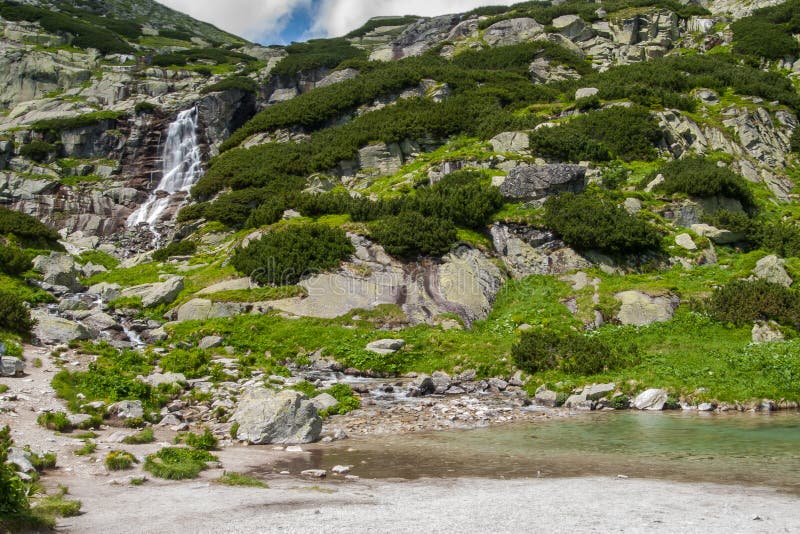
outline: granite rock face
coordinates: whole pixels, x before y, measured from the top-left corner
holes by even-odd
[[[580,193],[586,188],[586,169],[580,165],[566,164],[521,166],[511,170],[508,177],[500,187],[501,192],[506,199],[517,201],[527,201],[540,199],[553,194],[564,192]]]

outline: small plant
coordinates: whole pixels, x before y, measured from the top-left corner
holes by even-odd
[[[97,447],[96,443],[92,442],[93,441],[86,440],[83,446],[75,451],[74,450],[74,454],[80,456],[85,456],[90,455],[95,452]]]
[[[194,449],[171,447],[165,447],[158,452],[147,457],[143,468],[158,478],[173,480],[191,479],[197,477],[201,471],[207,468],[206,463],[216,461],[217,457],[206,451]]]
[[[612,397],[609,404],[610,407],[616,410],[625,410],[629,408],[631,403],[630,398],[625,395],[619,395],[621,396]]]
[[[216,449],[218,445],[218,440],[210,430],[206,428],[203,434],[199,436],[193,433],[187,434],[184,439],[185,444],[193,448],[207,451]]]
[[[62,432],[67,432],[72,430],[72,426],[64,412],[48,412],[40,414],[37,418],[37,422],[39,425],[51,430]]]
[[[52,518],[61,517],[73,517],[79,515],[82,505],[81,501],[77,500],[65,499],[63,494],[47,496],[38,501],[33,508],[33,512],[37,514]]]
[[[240,426],[238,422],[234,422],[231,427],[229,432],[232,439],[237,439],[237,437],[238,431]]]
[[[29,334],[35,323],[30,316],[30,311],[23,301],[14,294],[0,291],[0,330],[5,330],[25,335]]]
[[[128,436],[123,439],[123,443],[129,445],[149,444],[155,441],[154,433],[152,428],[145,428],[139,432],[130,436]]]
[[[132,468],[135,463],[139,463],[134,455],[126,451],[112,451],[105,457],[105,464],[107,468],[112,471],[126,470]]]
[[[232,472],[225,472],[216,482],[219,484],[230,486],[254,487],[263,488],[270,488],[267,484],[260,480],[243,474]]]
[[[36,357],[38,358],[34,358],[32,362],[33,367],[37,368],[41,368],[43,365],[41,358]]]
[[[144,477],[135,477],[137,478],[133,478],[129,481],[132,486],[140,486],[145,483],[147,479]]]
[[[36,469],[39,472],[49,469],[55,468],[57,464],[57,457],[56,453],[50,452],[39,454],[32,452],[29,447],[26,446],[25,450],[30,453],[29,459],[31,463]]]
[[[0,394],[2,394],[8,391],[9,389],[9,387],[8,386],[4,384],[0,384]]]

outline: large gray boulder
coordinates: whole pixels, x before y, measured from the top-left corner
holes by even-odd
[[[568,164],[548,164],[543,165],[520,166],[511,170],[508,177],[501,186],[500,190],[504,197],[511,200],[526,201],[540,199],[550,195],[562,192],[569,192],[580,193],[586,188],[586,169],[580,165]]]
[[[765,280],[772,283],[781,285],[788,288],[792,285],[793,279],[789,276],[784,267],[786,261],[774,255],[769,255],[758,261],[754,270],[754,273],[757,278]]]
[[[646,326],[656,322],[665,322],[671,320],[680,303],[680,299],[676,296],[672,295],[653,297],[637,291],[626,291],[614,295],[622,303],[617,318],[621,324],[626,325]]]
[[[322,421],[313,403],[302,393],[291,390],[284,390],[277,393],[263,388],[257,388],[246,391],[240,400],[230,421],[238,423],[237,439],[254,444],[269,444],[274,443],[285,444],[308,443],[318,441],[322,427]]]
[[[489,141],[494,151],[500,153],[506,152],[515,153],[524,152],[528,151],[530,142],[529,139],[529,135],[525,132],[519,132],[511,131],[498,134]]]
[[[36,257],[33,261],[34,269],[42,273],[44,282],[51,285],[67,287],[70,291],[80,291],[84,287],[79,283],[79,278],[82,274],[73,258],[67,254],[56,252],[52,252],[48,255],[41,255]]]
[[[382,355],[387,355],[392,354],[403,348],[405,345],[405,341],[401,339],[380,339],[367,344],[365,350]]]
[[[184,287],[184,277],[173,277],[163,282],[136,286],[126,289],[121,292],[121,296],[125,298],[136,297],[141,298],[143,307],[149,307],[172,303],[177,297]]]
[[[14,377],[23,373],[25,368],[25,363],[21,360],[19,358],[7,356],[2,356],[0,359],[0,376],[7,377]]]
[[[637,396],[634,400],[632,406],[636,409],[640,410],[657,411],[663,410],[668,398],[668,393],[662,389],[648,389]]]
[[[90,339],[90,333],[82,324],[62,318],[50,315],[46,312],[41,310],[33,310],[30,316],[37,322],[33,329],[33,338],[42,344],[50,344],[67,343],[78,340],[86,340]]]

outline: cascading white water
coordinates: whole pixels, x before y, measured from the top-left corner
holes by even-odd
[[[128,227],[133,227],[146,223],[157,236],[155,228],[172,201],[172,196],[177,193],[184,192],[188,193],[193,185],[197,182],[202,175],[201,151],[197,140],[198,118],[198,110],[196,106],[180,113],[168,129],[167,137],[164,147],[162,161],[163,176],[157,187],[150,195],[147,201],[130,216],[127,222]]]

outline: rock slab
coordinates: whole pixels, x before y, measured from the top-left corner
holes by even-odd
[[[277,393],[263,388],[256,388],[245,391],[230,421],[238,423],[237,439],[254,444],[291,444],[315,442],[319,439],[322,427],[322,421],[313,403],[302,393],[290,390],[284,390]]]

